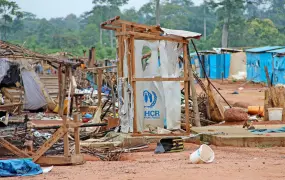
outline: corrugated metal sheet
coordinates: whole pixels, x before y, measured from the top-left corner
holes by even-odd
[[[283,49],[280,49],[269,51],[268,52],[280,54],[285,54],[285,48],[281,48]]]
[[[211,79],[217,79],[228,78],[229,76],[230,67],[231,55],[229,54],[210,54],[206,55],[201,55],[201,59],[206,71],[207,76]],[[199,73],[201,78],[205,78],[205,75],[202,68],[198,68],[200,72],[197,73]],[[191,58],[191,63],[192,65],[195,64],[195,59],[197,59],[197,56],[195,56]],[[199,66],[201,67],[201,65],[199,62]]]
[[[284,48],[284,46],[267,46],[263,47],[255,48],[251,49],[247,49],[246,52],[259,53],[270,51],[278,49]]]
[[[202,35],[202,34],[194,32],[187,31],[183,30],[176,30],[164,28],[161,28],[166,34],[171,35],[183,37],[187,39],[190,38],[197,38],[199,39]]]
[[[285,57],[283,56],[275,56],[274,59],[274,71],[273,84],[285,84]]]

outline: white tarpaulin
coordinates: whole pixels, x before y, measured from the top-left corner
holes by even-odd
[[[10,66],[7,59],[4,59],[0,58],[0,84],[4,78],[7,74],[8,69],[9,71]]]
[[[136,82],[136,88],[137,128],[140,133],[149,126],[147,125],[164,128],[164,124],[169,129],[180,129],[181,125],[181,103],[180,82],[157,82],[153,81],[151,82]],[[135,40],[135,77],[138,78],[150,78],[157,77],[172,78],[179,77],[181,71],[179,68],[178,58],[182,51],[182,46],[175,42],[159,41],[153,41]],[[133,111],[133,91],[131,86],[127,80],[128,74],[127,52],[128,52],[127,46],[125,46],[124,71],[124,77],[118,79],[119,110],[119,115],[121,122],[121,131],[126,133],[133,131],[133,120],[134,116]],[[144,54],[150,52],[142,52],[145,48],[151,50],[151,55],[145,68],[143,68],[142,58]]]
[[[37,75],[34,71],[29,71],[25,69],[22,69],[21,72],[23,82],[25,93],[25,98],[24,109],[31,110],[36,110],[43,107],[47,104],[46,100],[42,92],[40,87],[35,80],[40,81],[39,77]]]
[[[180,82],[154,82],[137,82],[137,86],[136,90],[137,96],[137,110],[138,130],[142,131],[149,125],[157,127],[164,127],[165,123],[168,129],[180,129],[181,121],[181,103]],[[166,78],[171,77],[179,77],[180,73],[178,58],[182,51],[182,48],[177,43],[164,41],[152,41],[136,40],[135,43],[136,78],[147,78],[158,77],[158,76]],[[151,56],[149,59],[149,64],[147,65],[144,71],[142,65],[143,48],[148,47],[151,51]]]

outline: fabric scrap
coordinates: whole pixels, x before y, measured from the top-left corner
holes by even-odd
[[[43,172],[40,166],[32,161],[27,159],[14,159],[10,160],[0,160],[0,177],[6,177],[25,176],[32,176],[40,174],[44,173]]]
[[[269,133],[285,133],[285,125],[284,127],[273,129],[258,129],[250,130],[251,133],[258,135],[263,135]]]

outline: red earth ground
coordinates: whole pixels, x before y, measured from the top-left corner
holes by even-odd
[[[240,148],[232,147],[219,147],[211,146],[215,153],[215,162],[208,164],[191,164],[189,161],[189,154],[195,151],[200,146],[192,144],[185,144],[185,151],[178,153],[170,153],[157,155],[153,153],[155,145],[151,145],[146,151],[133,153],[123,154],[122,161],[112,162],[103,162],[94,157],[86,156],[87,161],[84,165],[74,166],[68,166],[54,167],[50,173],[33,177],[9,178],[10,179],[54,180],[54,179],[83,180],[140,180],[148,179],[151,180],[167,180],[176,179],[187,180],[191,179],[198,180],[285,180],[285,172],[284,168],[285,162],[285,147],[279,147]],[[249,83],[245,85],[241,82],[232,83],[231,81],[226,81],[222,84],[221,81],[214,81],[215,86],[220,89],[220,91],[231,104],[238,102],[248,103],[250,105],[264,105],[264,87],[259,84],[253,84]],[[231,94],[240,87],[244,87],[238,94]],[[198,86],[199,93],[201,91]]]
[[[54,167],[52,171],[46,174],[33,177],[9,178],[10,179],[55,180],[67,179],[68,180],[142,180],[147,179],[152,180],[169,180],[173,179],[186,180],[192,179],[199,180],[285,180],[285,172],[284,168],[285,162],[285,148],[276,147],[276,148],[269,147],[265,148],[245,148],[223,147],[217,147],[211,146],[215,153],[215,162],[208,164],[191,164],[189,161],[189,154],[194,151],[200,146],[192,144],[185,144],[185,152],[176,153],[160,154],[158,155],[153,153],[154,145],[151,145],[147,152],[140,152],[124,154],[123,161],[111,162],[105,162],[92,158],[96,161],[87,161],[84,165],[74,166],[66,166]]]

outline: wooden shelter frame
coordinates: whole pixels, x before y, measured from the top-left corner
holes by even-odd
[[[131,85],[133,89],[134,108],[133,131],[133,135],[138,134],[137,123],[138,125],[137,115],[136,117],[137,111],[136,84],[137,82],[154,81],[184,81],[185,99],[185,113],[186,129],[186,133],[189,134],[190,132],[189,109],[189,93],[190,81],[189,70],[188,47],[189,41],[184,37],[173,35],[168,35],[166,36],[162,35],[163,31],[159,26],[152,26],[140,24],[123,20],[121,20],[119,16],[118,16],[100,24],[102,29],[117,31],[116,32],[117,41],[118,67],[117,71],[118,73],[118,78],[124,77],[123,63],[124,59],[125,45],[125,41],[128,50],[127,54],[128,76],[128,81]],[[134,44],[135,40],[162,40],[175,42],[183,44],[183,50],[184,58],[183,56],[184,68],[184,77],[172,78],[155,77],[153,78],[136,78],[136,74],[135,67],[136,67],[135,60],[135,50]]]

